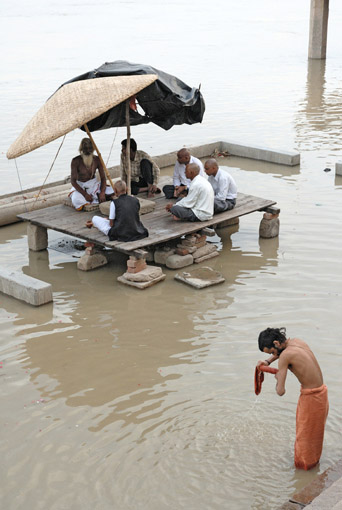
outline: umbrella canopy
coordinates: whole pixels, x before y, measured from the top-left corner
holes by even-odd
[[[10,147],[7,153],[7,158],[12,159],[27,153],[56,139],[100,116],[120,103],[124,106],[126,100],[154,82],[158,78],[156,74],[145,74],[145,75],[102,77],[96,80],[88,79],[68,83],[59,88],[55,94],[51,96],[26,126],[21,134]]]
[[[136,98],[139,105],[144,112],[144,116],[130,108],[129,115],[129,122],[132,126],[151,122],[166,130],[176,125],[198,123],[202,121],[205,109],[204,99],[199,89],[190,87],[176,77],[148,65],[131,63],[126,61],[120,60],[104,64],[98,68],[76,77],[67,82],[68,83],[111,76],[142,76],[155,73],[159,77],[153,84],[137,93]],[[120,104],[88,123],[90,131],[122,126],[126,126],[125,109],[124,104]]]

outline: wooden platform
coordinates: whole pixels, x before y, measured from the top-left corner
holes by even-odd
[[[57,231],[118,251],[128,254],[135,250],[164,243],[168,241],[199,230],[205,227],[213,227],[227,220],[236,218],[257,211],[262,211],[275,204],[274,201],[239,193],[236,206],[232,210],[217,214],[210,220],[202,222],[191,222],[175,221],[165,209],[166,204],[173,201],[163,197],[155,199],[156,207],[154,211],[141,217],[143,223],[149,232],[149,237],[138,241],[130,242],[109,241],[107,237],[94,227],[90,229],[86,227],[86,221],[90,219],[101,212],[79,212],[65,205],[59,205],[26,213],[19,214],[18,218],[44,228]]]

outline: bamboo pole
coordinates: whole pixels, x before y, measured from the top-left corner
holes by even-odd
[[[86,129],[87,134],[91,141],[93,145],[93,146],[97,153],[102,165],[106,175],[110,183],[113,190],[114,190],[114,185],[111,178],[107,168],[104,162],[101,154],[92,136],[86,123],[84,125],[85,131]]]
[[[131,134],[130,129],[129,106],[130,99],[126,99],[126,109],[125,111],[126,117],[127,137],[126,154],[127,170],[126,168],[127,180],[127,191],[128,195],[131,195],[131,169],[130,148],[130,136]]]

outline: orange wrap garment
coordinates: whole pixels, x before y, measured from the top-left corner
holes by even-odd
[[[296,468],[308,470],[314,467],[319,461],[322,452],[325,424],[329,409],[328,394],[327,386],[323,385],[313,389],[301,389],[301,393],[297,404],[296,421],[295,461]]]

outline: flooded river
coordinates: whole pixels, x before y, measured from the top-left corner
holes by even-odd
[[[174,272],[165,268],[166,280],[142,292],[118,284],[115,279],[125,271],[126,257],[116,253],[106,267],[86,273],[77,270],[78,247],[59,233],[49,233],[49,251],[29,254],[24,223],[0,228],[1,265],[47,281],[53,285],[54,302],[37,309],[0,294],[1,348],[0,366],[1,418],[1,466],[0,507],[9,510],[30,509],[162,510],[166,509],[255,510],[276,509],[316,476],[342,457],[341,428],[341,343],[342,267],[341,205],[342,177],[335,176],[335,162],[341,159],[341,109],[342,50],[338,41],[342,7],[331,0],[327,62],[307,62],[309,3],[260,1],[172,2],[163,5],[153,0],[93,3],[41,1],[14,4],[4,1],[0,40],[5,47],[0,100],[3,114],[1,145],[2,194],[20,189],[16,165],[4,157],[9,146],[44,100],[64,81],[107,61],[122,59],[150,64],[176,75],[194,87],[200,83],[207,109],[202,125],[176,127],[167,132],[151,125],[132,129],[139,146],[153,155],[221,139],[300,151],[301,165],[293,168],[230,157],[219,161],[234,176],[240,191],[276,201],[281,210],[279,239],[260,240],[258,234],[261,212],[242,217],[238,226],[220,231],[216,240],[221,254],[208,264],[223,274],[226,282],[199,292],[174,280]],[[329,390],[330,408],[321,463],[309,473],[293,469],[296,404],[300,387],[292,374],[288,375],[286,395],[277,397],[274,378],[266,374],[261,394],[255,397],[253,379],[259,332],[267,326],[286,326],[289,337],[297,336],[308,342],[318,358]],[[40,185],[47,174],[60,140],[17,160],[21,186]],[[83,133],[70,133],[49,181],[66,176]],[[109,164],[116,164],[124,128],[94,134],[106,160],[115,137]]]

